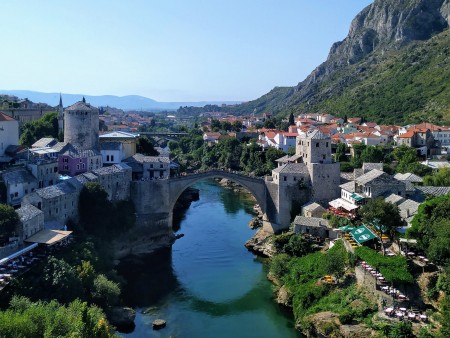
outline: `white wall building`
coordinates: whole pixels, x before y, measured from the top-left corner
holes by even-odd
[[[0,112],[0,156],[4,156],[6,148],[10,145],[19,145],[19,123],[18,121],[2,112]]]

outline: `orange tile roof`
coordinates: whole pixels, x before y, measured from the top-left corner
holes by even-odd
[[[0,112],[0,121],[16,121],[16,120],[3,112]]]

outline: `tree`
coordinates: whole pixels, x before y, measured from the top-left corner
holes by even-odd
[[[0,236],[5,236],[7,237],[11,235],[16,229],[16,227],[20,220],[19,216],[13,207],[4,204],[0,204]]]
[[[399,227],[403,225],[403,221],[400,215],[400,212],[398,206],[394,204],[385,201],[383,198],[379,197],[380,198],[370,199],[367,204],[363,206],[358,210],[358,214],[366,224],[377,225],[380,233],[380,239],[385,232],[392,240],[395,236],[396,232],[396,227]],[[381,243],[383,247],[383,242],[381,239]]]
[[[429,258],[436,263],[444,265],[450,263],[450,222],[447,217],[450,213],[450,194],[430,199],[420,205],[417,213],[412,221],[412,227],[407,230],[407,236],[417,239],[418,246],[423,249]]]
[[[428,175],[424,177],[424,185],[427,186],[450,186],[450,168],[442,168],[432,175]]]
[[[381,148],[374,146],[367,146],[362,150],[361,155],[361,160],[362,162],[371,163],[378,163],[383,161],[384,156],[383,151]]]
[[[289,116],[289,126],[295,125],[295,121],[293,113],[291,112]]]
[[[159,155],[158,151],[155,150],[153,145],[151,141],[145,136],[140,136],[137,140],[136,146],[136,150],[137,152],[147,156],[157,156]]]
[[[82,189],[80,193],[78,206],[80,223],[84,229],[89,233],[99,235],[110,235],[108,228],[110,224],[112,209],[112,205],[108,198],[108,194],[100,184],[96,182],[88,182]]]
[[[108,306],[115,305],[119,298],[120,292],[120,288],[118,284],[110,280],[104,275],[100,273],[95,279],[93,285],[92,298],[101,306]]]
[[[335,156],[335,160],[338,162],[345,162],[348,160],[346,155],[347,149],[347,147],[345,143],[339,143],[338,142]]]
[[[47,112],[43,117],[38,120],[26,123],[23,125],[20,139],[19,143],[24,146],[29,147],[38,140],[43,137],[52,137],[57,139],[59,135],[58,118],[58,112]]]

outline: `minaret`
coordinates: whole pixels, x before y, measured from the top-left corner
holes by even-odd
[[[60,97],[59,104],[57,109],[58,115],[58,129],[59,134],[62,134],[64,131],[64,110],[62,100],[62,96],[60,92]]]

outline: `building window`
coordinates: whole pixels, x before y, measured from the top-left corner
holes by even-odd
[[[111,160],[113,163],[114,159],[114,155],[111,155]]]
[[[82,161],[81,157],[79,160],[80,164]]]
[[[329,142],[326,142],[326,146],[327,148],[329,144],[327,143]]]
[[[68,166],[66,165],[65,164],[63,168],[65,169],[63,170],[68,170]]]
[[[160,168],[163,168],[163,164],[160,164]]]
[[[316,145],[316,147],[319,147],[319,142],[317,142]]]
[[[82,167],[82,169],[85,169],[85,164],[83,162]]]
[[[81,169],[80,168],[80,165],[78,163],[77,165],[77,170]]]
[[[283,176],[283,180],[286,181],[287,181],[287,177],[285,176]]]
[[[327,158],[326,157],[326,155],[322,155],[323,159]]]
[[[106,156],[106,161],[109,162],[109,155]]]
[[[68,163],[68,158],[63,158],[63,162],[66,163]]]
[[[56,173],[58,169],[57,167],[54,167],[54,173]]]

